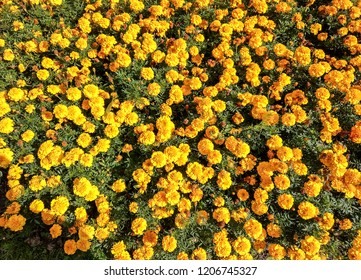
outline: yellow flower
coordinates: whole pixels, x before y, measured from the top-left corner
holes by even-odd
[[[49,0],[50,4],[55,6],[59,6],[62,5],[62,0]]]
[[[222,155],[219,150],[214,150],[209,153],[208,152],[207,159],[210,164],[218,164],[222,162]]]
[[[84,225],[80,227],[78,233],[80,239],[88,240],[92,240],[93,239],[95,234],[95,230],[93,226],[88,225]]]
[[[285,146],[281,146],[277,151],[277,157],[282,161],[288,161],[292,159],[293,157],[293,153],[291,148]]]
[[[46,185],[46,181],[42,176],[36,175],[34,176],[33,176],[29,182],[29,187],[32,191],[36,192],[42,190]]]
[[[217,180],[217,184],[222,190],[226,190],[229,189],[232,184],[231,174],[228,171],[222,170],[218,173]]]
[[[315,237],[307,235],[302,241],[301,239],[301,248],[307,255],[311,255],[311,256],[315,255],[319,252],[321,244],[320,243]]]
[[[230,214],[229,210],[225,207],[218,207],[213,213],[213,218],[218,222],[224,222],[226,225],[230,220]]]
[[[104,130],[104,134],[108,137],[110,138],[114,138],[119,134],[119,130],[118,126],[114,125],[107,125]]]
[[[191,259],[194,260],[206,260],[207,258],[207,253],[205,249],[201,248],[197,248],[194,250],[193,251],[191,255]]]
[[[109,234],[109,230],[106,228],[97,228],[95,232],[95,237],[100,241],[104,240],[108,238],[110,233]]]
[[[44,203],[40,199],[36,199],[31,202],[29,208],[31,212],[32,210],[32,212],[37,214],[41,212],[44,208]]]
[[[80,99],[82,94],[81,95],[81,91],[77,88],[73,87],[71,88],[70,88],[66,90],[67,98],[72,101],[76,101]]]
[[[324,75],[326,70],[324,66],[320,63],[315,63],[317,64],[311,64],[308,70],[308,74],[309,73],[311,77],[315,77],[318,78]]]
[[[148,131],[145,131],[140,134],[138,139],[139,143],[143,144],[144,145],[152,145],[155,141],[155,135],[153,131],[152,131],[146,130]]]
[[[167,235],[162,240],[162,247],[164,251],[169,252],[173,252],[177,247],[177,241],[173,236]]]
[[[167,160],[166,156],[163,152],[157,151],[158,152],[153,152],[153,153],[150,160],[154,167],[161,168],[165,166],[167,162]]]
[[[22,100],[24,96],[24,91],[22,89],[16,88],[11,88],[8,92],[8,94],[7,94],[10,100],[17,102],[18,101]]]
[[[36,73],[37,77],[40,81],[44,81],[47,80],[50,74],[49,74],[48,70],[44,69],[40,69],[42,70],[38,70]]]
[[[67,197],[63,196],[59,196],[57,197],[51,201],[51,210],[57,215],[63,215],[67,210],[69,206],[69,201]]]
[[[223,257],[221,258],[228,257],[231,253],[232,247],[228,240],[227,235],[228,234],[226,230],[224,228],[222,231],[218,232],[215,233],[213,237],[213,243],[215,244],[214,249],[215,252],[218,257]]]
[[[50,176],[47,181],[47,185],[52,188],[54,188],[60,185],[61,181],[61,177],[58,175],[52,175],[54,176]]]
[[[126,188],[126,184],[125,184],[124,180],[120,179],[118,180],[116,180],[112,185],[112,190],[119,193],[119,192],[123,192]]]
[[[277,188],[281,190],[285,190],[289,188],[290,186],[290,182],[289,177],[283,174],[279,174],[281,175],[277,175],[274,179],[274,183]]]
[[[32,130],[28,130],[26,131],[21,135],[22,139],[26,142],[28,142],[32,140],[34,138],[35,134]]]
[[[149,95],[153,96],[157,96],[160,92],[161,88],[159,84],[157,83],[152,83],[150,84],[149,84],[147,88],[148,92]]]
[[[79,38],[75,43],[75,45],[79,50],[83,50],[87,48],[87,39],[83,38]]]
[[[91,184],[86,178],[82,177],[80,178],[76,178],[73,182],[73,193],[81,197],[85,197],[90,191],[91,187]]]
[[[283,146],[283,142],[281,137],[277,135],[273,135],[272,137],[267,140],[266,144],[270,150],[276,150],[282,147]]]
[[[87,210],[82,207],[77,207],[79,208],[76,208],[74,212],[75,216],[77,222],[82,223],[86,222],[88,218],[88,216],[86,211]]]
[[[251,208],[252,210],[255,214],[260,216],[266,214],[268,210],[268,206],[265,203],[254,200],[254,201],[251,202]]]
[[[311,203],[307,201],[302,201],[298,207],[298,213],[301,218],[305,220],[308,220],[316,217],[319,213],[319,212],[318,208]]]
[[[77,142],[80,147],[85,148],[89,146],[91,144],[92,140],[91,136],[87,133],[82,133],[82,135],[81,133],[77,139]]]
[[[132,213],[137,213],[139,208],[137,203],[135,202],[131,202],[129,205],[129,211]]]
[[[248,253],[250,253],[249,252],[251,248],[251,242],[245,237],[239,237],[231,243],[235,251],[240,255],[244,255]]]
[[[359,120],[355,125],[351,127],[350,138],[352,142],[357,143],[361,143],[361,123]]]
[[[292,208],[294,200],[292,196],[293,195],[287,194],[282,194],[278,196],[277,201],[279,206],[283,209],[288,210]]]
[[[138,13],[142,11],[145,7],[143,3],[144,2],[142,2],[138,0],[130,0],[129,2],[130,8],[133,12]]]
[[[5,49],[3,53],[3,57],[5,61],[10,61],[14,60],[15,56],[12,50],[10,49]]]
[[[333,227],[334,223],[334,215],[332,213],[326,212],[323,216],[318,222],[318,223],[320,227],[321,228],[325,230],[329,230]]]
[[[115,259],[122,260],[130,260],[130,256],[128,252],[126,250],[126,246],[124,242],[125,241],[120,241],[118,242],[112,246],[111,251],[111,252],[114,256]]]
[[[246,221],[243,227],[246,232],[246,234],[250,237],[254,239],[258,239],[262,234],[262,225],[261,223],[254,219],[251,219]]]
[[[282,115],[281,120],[283,124],[287,126],[291,126],[295,125],[296,121],[296,116],[292,113],[286,113]]]
[[[154,77],[154,70],[153,72],[152,68],[148,67],[143,67],[140,74],[143,79],[148,80],[152,80]]]
[[[309,196],[311,197],[315,197],[318,196],[324,184],[322,180],[319,176],[315,175],[311,175],[309,176],[308,177],[308,181],[304,183],[303,191]]]
[[[6,117],[0,120],[0,133],[8,134],[14,131],[14,121],[11,119],[7,117]]]
[[[279,260],[283,259],[286,255],[286,251],[284,247],[278,244],[270,244],[268,247],[268,251],[271,257],[276,260]]]
[[[147,223],[145,219],[143,218],[136,218],[136,219],[132,221],[131,228],[134,234],[137,235],[143,235],[143,234],[147,227]]]
[[[204,138],[200,140],[197,145],[198,151],[203,155],[207,155],[212,151],[214,147],[213,142],[206,138]]]
[[[52,59],[45,57],[42,60],[41,64],[45,69],[49,69],[54,67],[54,61]]]

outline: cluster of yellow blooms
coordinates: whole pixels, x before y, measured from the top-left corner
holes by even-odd
[[[0,15],[9,14],[4,21],[10,29],[7,37],[0,36],[0,71],[5,80],[0,82],[0,171],[1,177],[0,230],[22,235],[28,219],[42,221],[50,239],[58,239],[67,255],[90,251],[94,248],[108,250],[103,254],[116,259],[150,259],[154,258],[195,259],[249,259],[265,257],[293,260],[339,258],[361,259],[359,211],[361,206],[361,176],[358,146],[361,142],[361,88],[359,84],[361,64],[361,45],[357,42],[361,31],[361,1],[333,0],[327,5],[309,1],[279,0],[191,0],[127,1],[111,0],[5,0],[0,7]],[[345,241],[340,252],[336,254],[340,234]],[[77,19],[66,14],[68,9],[77,9]],[[43,19],[32,16],[43,12]],[[24,16],[25,9],[33,12]]]

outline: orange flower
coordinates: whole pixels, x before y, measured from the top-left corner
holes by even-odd
[[[302,201],[298,207],[298,213],[302,219],[307,220],[314,218],[319,214],[319,212],[318,208],[311,203],[307,201]]]
[[[76,241],[71,239],[72,240],[66,240],[64,244],[64,251],[67,255],[71,255],[75,254],[75,253],[77,249],[77,245]]]

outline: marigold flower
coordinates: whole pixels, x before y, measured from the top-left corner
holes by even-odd
[[[301,239],[301,248],[307,255],[311,255],[312,256],[318,253],[320,249],[321,244],[320,243],[315,237],[307,235],[302,241]]]
[[[201,248],[197,248],[194,250],[193,251],[191,255],[191,259],[194,260],[206,260],[207,258],[207,253],[205,249]]]
[[[50,75],[48,71],[46,69],[42,69],[36,72],[36,74],[37,78],[41,81],[47,80]]]
[[[54,239],[58,237],[62,234],[62,228],[59,224],[55,224],[49,229],[51,230],[49,230],[52,237]]]
[[[273,135],[272,137],[267,140],[266,145],[267,145],[269,149],[273,150],[277,150],[283,146],[283,142],[281,137],[277,135]]]
[[[281,120],[283,124],[287,126],[291,126],[295,125],[296,121],[296,116],[292,113],[286,113],[282,115]]]
[[[87,240],[92,240],[94,238],[95,230],[93,226],[88,225],[84,225],[80,227],[78,233],[80,239]]]
[[[77,246],[76,241],[71,239],[72,240],[66,240],[64,244],[64,251],[67,255],[71,255],[75,254],[76,250],[77,250]]]
[[[31,202],[29,207],[30,211],[33,211],[31,212],[38,214],[36,213],[40,213],[44,208],[44,204],[43,201],[39,200],[41,199],[36,199]]]
[[[321,178],[319,176],[315,175],[312,175],[308,176],[308,181],[304,183],[303,191],[309,196],[311,197],[315,197],[318,196],[323,186],[323,182]]]
[[[294,57],[299,64],[303,66],[310,64],[311,60],[311,52],[309,48],[304,46],[299,46],[301,47],[297,47],[294,54]]]
[[[10,61],[14,60],[15,56],[12,50],[10,49],[5,49],[3,53],[3,59],[6,61]]]
[[[285,146],[281,146],[277,151],[277,156],[280,160],[285,162],[291,160],[293,157],[293,153],[291,148]]]
[[[229,210],[225,207],[218,207],[213,213],[213,218],[218,222],[224,222],[226,225],[230,220],[230,214]]]
[[[76,208],[74,212],[75,216],[77,222],[82,223],[86,222],[88,218],[88,216],[85,208],[81,207],[77,207],[79,208]]]
[[[169,252],[173,252],[177,247],[177,240],[172,236],[168,235],[164,237],[163,236],[162,243],[162,247],[164,251]]]
[[[197,145],[198,149],[199,152],[203,155],[207,155],[212,151],[214,147],[213,142],[206,138],[204,138],[200,140]]]
[[[254,239],[258,239],[262,234],[262,224],[256,220],[254,219],[250,219],[246,221],[243,227],[246,232],[246,234],[250,237]]]
[[[19,214],[14,214],[16,215],[11,215],[7,220],[5,226],[5,227],[10,229],[10,230],[15,232],[23,230],[24,225],[25,227],[26,220],[23,216]]]
[[[7,94],[10,100],[17,102],[23,99],[24,95],[24,91],[22,89],[18,88],[11,88],[8,92]]]
[[[352,228],[353,224],[351,220],[347,218],[345,219],[344,219],[340,221],[339,220],[339,225],[341,230],[348,230]]]
[[[140,74],[143,79],[148,80],[152,80],[154,77],[154,70],[153,72],[152,68],[148,67],[143,67]]]
[[[320,63],[315,63],[317,64],[311,64],[308,70],[308,74],[309,73],[311,77],[315,77],[318,78],[324,75],[326,70],[324,66]]]
[[[232,242],[232,246],[236,252],[240,255],[244,255],[248,253],[250,253],[249,252],[251,248],[251,244],[250,240],[245,237],[238,237],[237,239]]]
[[[280,260],[284,258],[286,255],[286,251],[284,247],[278,244],[273,244],[273,243],[268,246],[268,251],[271,257],[276,260]]]
[[[282,233],[282,230],[280,226],[276,224],[275,224],[272,223],[267,225],[267,234],[272,237],[274,238],[278,238],[281,237]]]
[[[29,182],[29,187],[32,191],[36,192],[42,190],[46,185],[46,181],[42,176],[36,175],[32,177]]]
[[[8,134],[14,131],[14,121],[11,119],[7,117],[0,119],[0,133]]]
[[[167,161],[166,156],[163,152],[157,151],[158,152],[154,152],[151,157],[151,162],[155,167],[160,168],[164,167]]]
[[[311,203],[307,201],[302,201],[298,207],[298,213],[302,219],[307,220],[314,218],[319,214],[319,212],[318,208]]]
[[[228,171],[222,170],[218,173],[217,180],[217,185],[223,190],[229,189],[232,183],[231,175]]]
[[[350,138],[352,142],[357,143],[361,143],[361,121],[359,121],[353,126],[352,127],[350,133]]]
[[[294,199],[291,194],[282,194],[278,196],[277,201],[279,206],[283,209],[287,210],[291,209],[293,205]]]
[[[289,188],[290,186],[290,180],[287,175],[281,174],[279,175],[277,175],[274,179],[274,183],[277,188],[281,190],[285,190]]]
[[[89,180],[83,177],[78,178],[74,179],[73,184],[73,193],[81,197],[85,197],[90,191],[91,187],[91,184]]]
[[[67,210],[70,204],[68,198],[64,196],[59,196],[57,197],[51,201],[51,210],[57,215],[63,215]]]

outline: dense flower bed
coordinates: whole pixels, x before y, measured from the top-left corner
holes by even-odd
[[[358,42],[361,32],[361,1],[222,0],[97,0],[2,0],[0,4],[0,167],[0,233],[5,244],[15,238],[24,242],[35,241],[48,250],[61,249],[64,255],[78,258],[159,259],[361,259],[361,87],[360,82],[361,46]]]

